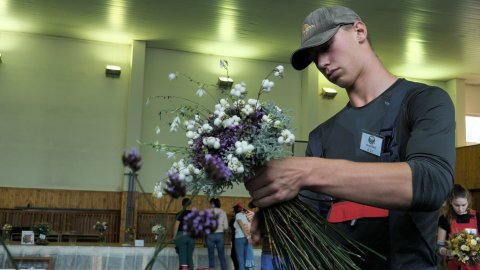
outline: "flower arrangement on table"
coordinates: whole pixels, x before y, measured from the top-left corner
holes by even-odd
[[[155,240],[158,241],[162,238],[160,237],[166,233],[166,231],[165,227],[160,224],[156,224],[152,226],[151,230],[152,232],[155,236]]]
[[[108,228],[108,223],[105,221],[98,221],[93,225],[93,229],[98,232],[100,233],[104,233]]]
[[[5,231],[9,231],[13,229],[13,226],[10,224],[7,223],[3,225],[2,230]]]
[[[167,177],[158,182],[154,189],[154,197],[161,198],[165,193],[173,199],[185,196],[187,190],[194,196],[202,192],[209,196],[218,196],[236,183],[242,184],[253,177],[256,169],[271,160],[282,158],[291,154],[290,146],[294,143],[295,137],[291,131],[289,116],[272,102],[259,100],[261,96],[273,90],[274,82],[269,79],[271,75],[283,79],[284,67],[279,64],[262,81],[255,98],[247,98],[246,84],[242,82],[234,85],[229,92],[225,90],[214,107],[210,109],[190,100],[173,96],[155,96],[148,99],[147,104],[154,98],[171,102],[179,101],[184,103],[175,108],[161,110],[159,114],[161,118],[165,113],[173,114],[173,119],[170,124],[170,131],[184,130],[187,141],[186,147],[163,144],[158,142],[146,143],[158,151],[165,152],[168,158],[175,159],[178,154],[181,158],[175,161],[167,173]],[[359,269],[349,257],[353,252],[344,248],[335,240],[326,234],[327,222],[298,199],[293,200],[260,210],[272,249],[272,255],[284,259],[276,260],[281,264],[275,266],[289,269]],[[216,223],[215,217],[195,209],[185,219],[186,226],[185,233],[194,236],[199,236],[214,228],[207,226]],[[186,75],[176,72],[168,75],[170,81],[183,77],[197,86],[196,95],[201,97],[207,94],[208,85],[197,81]],[[154,255],[146,269],[151,269],[157,255],[166,244],[161,240],[157,245]],[[228,62],[222,59],[219,64],[228,72]],[[340,237],[359,248],[359,244],[348,239],[339,233]]]
[[[3,225],[2,230],[2,239],[5,241],[9,241],[11,236],[11,233],[13,229],[13,226],[10,224],[7,223]]]
[[[48,243],[48,241],[46,237],[48,235],[52,232],[52,230],[49,223],[45,222],[37,222],[39,223],[35,223],[33,227],[33,230],[39,234],[39,238],[37,239],[36,244],[41,245],[47,245]]]
[[[455,233],[452,238],[446,241],[446,247],[451,251],[451,255],[456,259],[462,264],[480,264],[480,237],[468,230],[465,230],[459,233]]]

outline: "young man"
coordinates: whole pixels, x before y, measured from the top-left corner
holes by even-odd
[[[328,220],[338,225],[346,234],[385,255],[386,261],[373,254],[366,254],[363,260],[356,261],[361,269],[436,270],[436,226],[440,208],[453,184],[453,171],[455,156],[455,128],[453,104],[445,91],[436,87],[415,83],[396,77],[385,68],[375,54],[367,38],[368,34],[366,25],[355,12],[345,7],[336,6],[317,9],[306,17],[303,25],[301,47],[292,54],[291,63],[295,69],[302,70],[313,62],[321,73],[331,82],[345,89],[350,101],[340,112],[310,132],[306,157],[293,157],[271,162],[257,173],[246,185],[256,206],[265,207],[294,198],[300,193],[307,192],[311,203],[312,194],[325,194],[334,197]],[[254,240],[258,241],[259,235],[255,234]]]

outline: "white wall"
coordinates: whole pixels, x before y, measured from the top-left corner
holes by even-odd
[[[84,189],[103,190],[120,190],[122,183],[122,166],[119,161],[125,139],[124,135],[129,72],[130,52],[129,46],[33,35],[0,32],[0,50],[4,60],[0,67],[0,122],[3,126],[0,130],[0,182],[2,186],[48,188]],[[124,75],[119,79],[105,78],[105,64],[114,64],[122,66]]]

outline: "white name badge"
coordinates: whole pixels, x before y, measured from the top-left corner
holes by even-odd
[[[360,149],[369,153],[370,153],[380,157],[381,153],[383,142],[383,138],[381,137],[365,131],[363,131],[362,134],[360,145]]]

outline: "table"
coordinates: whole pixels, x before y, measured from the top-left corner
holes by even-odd
[[[83,246],[61,245],[53,245],[51,244],[47,246],[29,245],[7,245],[13,256],[17,257],[21,256],[26,257],[52,257],[53,269],[86,270],[106,270],[111,269],[117,270],[126,269],[139,270],[144,269],[154,252],[154,247],[141,247],[101,246]],[[163,249],[157,258],[154,267],[157,270],[168,270],[179,269],[178,261],[178,257],[173,246]],[[206,248],[202,247],[196,247],[193,256],[194,264],[195,268],[208,267],[208,253]],[[0,268],[8,268],[8,259],[5,251],[0,245]],[[227,270],[233,270],[233,265],[230,258],[230,248],[226,246],[225,251],[227,259]],[[254,249],[254,253],[257,269],[259,269],[260,263],[261,249]],[[220,269],[220,265],[217,257],[216,269]]]

